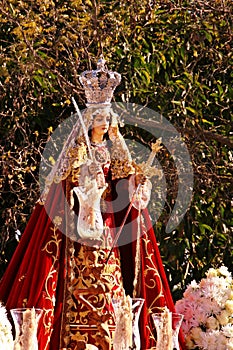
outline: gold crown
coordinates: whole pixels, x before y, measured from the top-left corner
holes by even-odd
[[[84,71],[80,76],[80,81],[84,88],[87,101],[87,107],[99,104],[110,105],[111,101],[115,88],[119,85],[121,80],[121,76],[119,73],[108,70],[105,64],[105,60],[101,58],[98,61],[96,70]]]

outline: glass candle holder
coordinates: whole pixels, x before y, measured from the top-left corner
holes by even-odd
[[[132,349],[136,350],[140,350],[141,348],[141,344],[139,326],[139,319],[143,304],[144,304],[144,299],[140,298],[133,298],[132,301],[132,311],[133,315],[132,326]]]
[[[171,315],[171,321],[170,326],[166,323],[165,325],[164,320],[164,314],[162,313],[155,313],[151,315],[156,329],[157,340],[156,341],[156,350],[180,350],[178,337],[180,328],[183,320],[184,315],[177,313],[170,313]]]
[[[38,308],[18,308],[12,309],[10,311],[14,323],[15,331],[14,350],[38,350],[38,341],[37,337],[38,325],[40,319],[43,312],[43,310]]]
[[[139,319],[142,307],[144,303],[144,299],[140,298],[130,298],[131,303],[130,308],[130,326],[131,328],[129,333],[131,339],[127,340],[127,338],[123,332],[114,337],[113,344],[113,350],[141,350],[141,343],[139,325]],[[121,315],[126,315],[123,304],[121,299],[113,299],[113,305],[116,318],[120,323],[122,319]]]

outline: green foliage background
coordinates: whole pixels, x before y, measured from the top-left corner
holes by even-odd
[[[232,77],[232,34],[233,0],[212,0],[104,1],[1,0],[0,19],[1,52],[0,56],[1,154],[1,203],[0,270],[4,272],[39,195],[38,172],[40,157],[48,137],[60,122],[70,116],[72,109],[70,98],[74,95],[79,105],[84,106],[85,102],[84,95],[78,79],[79,74],[87,69],[96,67],[96,60],[102,53],[109,67],[122,74],[122,82],[116,93],[116,100],[144,105],[160,113],[172,123],[181,134],[190,152],[194,173],[194,191],[191,206],[180,226],[170,234],[165,233],[165,226],[174,205],[177,191],[173,166],[169,155],[162,149],[159,155],[169,187],[165,208],[155,227],[156,234],[173,293],[175,299],[179,298],[186,285],[194,278],[199,280],[209,267],[224,264],[232,270],[233,252],[232,223],[232,171],[233,165],[232,144],[232,100],[233,96]],[[136,128],[131,132],[140,139]]]

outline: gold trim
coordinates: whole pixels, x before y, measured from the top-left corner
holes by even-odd
[[[47,342],[44,350],[46,350],[50,342],[51,335],[53,330],[52,325],[53,325],[54,311],[55,300],[56,286],[57,274],[58,272],[55,266],[56,263],[59,259],[60,244],[63,239],[59,238],[60,234],[56,232],[58,228],[53,226],[49,228],[53,233],[50,240],[46,243],[42,251],[44,251],[50,255],[52,259],[52,263],[44,285],[45,300],[47,300],[51,305],[50,309],[43,307],[43,323],[45,331],[45,334],[48,334]]]

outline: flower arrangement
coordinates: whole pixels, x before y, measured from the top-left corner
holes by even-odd
[[[6,350],[12,350],[14,346],[11,323],[9,321],[7,317],[7,313],[6,309],[2,304],[0,301],[0,348]]]
[[[186,341],[187,349],[216,350],[233,350],[233,280],[231,274],[225,266],[223,266],[217,269],[210,268],[207,272],[206,277],[201,280],[199,285],[194,279],[184,292],[183,298],[176,303],[176,311],[184,315],[184,319],[182,328]]]

